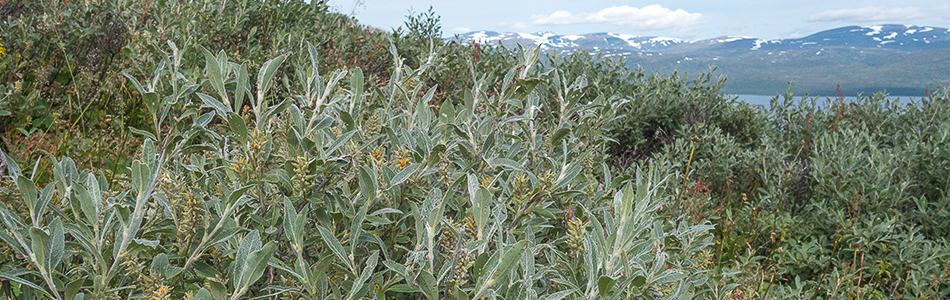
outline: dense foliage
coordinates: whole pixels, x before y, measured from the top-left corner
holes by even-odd
[[[723,82],[706,73],[697,77],[650,75],[626,69],[623,63],[581,53],[544,57],[539,48],[513,49],[442,42],[438,17],[432,10],[407,16],[406,28],[389,33],[359,25],[354,19],[328,11],[324,1],[0,1],[1,147],[0,209],[0,296],[22,299],[242,299],[358,299],[480,298],[527,299],[817,299],[940,299],[950,297],[950,230],[950,96],[945,90],[905,106],[877,95],[856,101],[776,98],[767,110],[736,102],[720,93]]]

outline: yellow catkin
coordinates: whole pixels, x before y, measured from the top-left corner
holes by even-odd
[[[568,238],[567,242],[572,251],[576,253],[582,253],[584,250],[584,234],[586,231],[586,224],[575,218],[571,218],[568,222]]]

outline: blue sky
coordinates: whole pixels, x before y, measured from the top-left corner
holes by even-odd
[[[692,40],[705,39],[728,35],[769,39],[802,37],[819,31],[851,25],[904,24],[943,27],[950,27],[950,0],[907,0],[901,1],[859,0],[799,0],[795,1],[745,0],[720,1],[702,0],[609,1],[605,0],[540,1],[530,0],[476,0],[460,1],[438,0],[329,0],[332,8],[344,14],[353,14],[364,24],[388,30],[402,25],[411,9],[416,12],[426,11],[431,5],[440,17],[444,36],[478,30],[506,32],[526,32],[551,31],[560,34],[577,34],[597,32],[608,32],[648,36],[661,36]]]

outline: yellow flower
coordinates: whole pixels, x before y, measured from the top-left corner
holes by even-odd
[[[154,295],[152,299],[160,299],[164,300],[165,299],[169,299],[169,294],[168,296],[169,291],[169,287],[165,285],[160,285],[160,287],[153,292]]]
[[[481,185],[484,187],[488,187],[490,185],[492,178],[488,176],[487,176],[482,180]]]

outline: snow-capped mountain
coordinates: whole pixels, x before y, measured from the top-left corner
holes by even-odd
[[[752,50],[777,51],[796,49],[818,49],[831,47],[862,48],[876,48],[893,49],[914,52],[927,51],[939,49],[950,48],[950,29],[943,28],[907,25],[880,25],[876,26],[855,26],[843,27],[816,33],[802,38],[775,40],[765,40],[753,38],[745,38],[727,41],[730,47]]]
[[[457,36],[464,43],[471,42],[490,45],[500,44],[511,47],[519,44],[523,46],[539,46],[546,51],[556,51],[562,53],[570,53],[580,49],[585,49],[592,52],[656,52],[687,41],[674,38],[658,37],[645,37],[632,35],[600,32],[580,35],[559,35],[551,32],[523,33],[500,33],[492,31],[476,31]]]
[[[524,33],[501,33],[490,31],[477,31],[459,35],[458,39],[465,43],[472,42],[491,45],[501,44],[510,47],[520,44],[524,46],[541,46],[542,50],[563,53],[571,53],[579,49],[583,49],[593,53],[611,54],[616,53],[638,54],[671,52],[671,53],[724,50],[730,52],[761,51],[778,51],[798,49],[819,49],[829,47],[864,48],[881,48],[916,52],[950,48],[950,29],[944,28],[909,25],[881,25],[877,26],[848,26],[820,32],[802,38],[769,40],[743,36],[728,36],[704,40],[690,41],[672,38],[649,36],[640,36],[612,33],[594,33],[578,35],[560,35],[550,32]]]
[[[448,39],[468,43],[479,43],[485,45],[503,45],[509,49],[516,48],[518,44],[527,47],[539,46],[545,51],[569,54],[581,50],[607,57],[622,56],[628,67],[648,72],[670,73],[674,71],[692,74],[705,73],[715,69],[717,74],[728,77],[726,90],[733,93],[770,94],[783,92],[790,85],[797,93],[833,94],[839,84],[846,93],[856,92],[871,93],[883,90],[900,95],[923,95],[929,87],[950,86],[950,29],[926,26],[902,25],[879,25],[875,26],[849,26],[824,31],[800,38],[788,39],[762,39],[744,36],[729,36],[693,41],[651,36],[640,36],[610,33],[595,33],[576,35],[560,35],[550,32],[526,33],[502,33],[487,31],[471,32]]]

